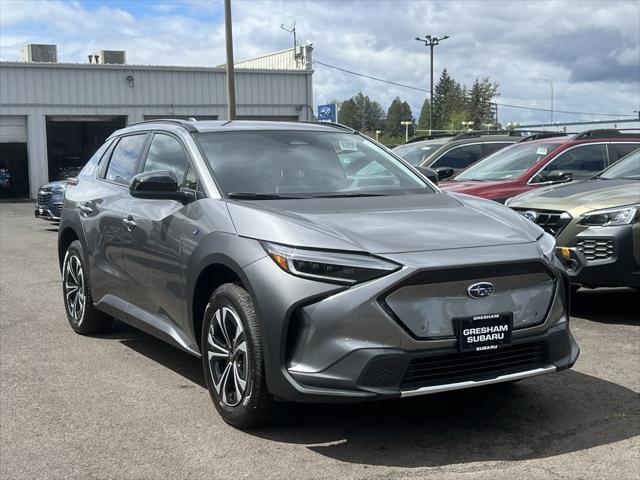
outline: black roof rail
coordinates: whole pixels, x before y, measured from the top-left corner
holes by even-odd
[[[404,145],[416,142],[435,139],[452,137],[455,134],[445,133],[437,133],[435,134],[418,136],[411,139],[406,142],[405,142],[401,145]]]
[[[623,132],[617,129],[595,129],[582,132],[578,134],[573,138],[576,140],[580,139],[595,138],[601,138],[624,137],[636,137],[640,136],[640,133],[629,133]]]
[[[467,138],[475,138],[485,136],[497,135],[512,136],[522,136],[521,132],[510,130],[475,130],[457,134],[449,141],[461,140]]]
[[[569,134],[562,132],[539,132],[523,137],[518,143],[540,139],[560,137],[565,136]]]
[[[129,124],[128,126],[144,124],[149,123],[167,123],[172,124],[179,125],[183,127],[191,133],[195,133],[199,131],[196,128],[191,121],[180,119],[162,118],[164,119],[159,119],[145,120]]]

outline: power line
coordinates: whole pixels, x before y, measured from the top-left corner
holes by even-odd
[[[429,90],[417,87],[399,83],[361,73],[355,72],[350,70],[325,63],[314,59],[313,62],[323,66],[361,77],[388,84],[404,88],[428,93]],[[558,110],[554,109],[554,112],[559,113],[582,115],[621,117],[634,117],[637,115],[627,114],[597,113],[589,112],[581,112]],[[548,112],[552,111],[550,109],[508,104],[493,102],[498,106],[503,107],[539,111]]]
[[[314,59],[313,62],[330,68],[354,75],[366,78],[385,83],[409,89],[425,92],[429,93],[429,90],[398,83],[379,78],[364,74],[352,71],[339,67],[327,64]]]

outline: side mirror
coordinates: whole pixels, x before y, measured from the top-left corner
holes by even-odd
[[[175,200],[186,204],[194,199],[193,194],[189,192],[179,191],[177,178],[173,172],[169,171],[159,171],[143,172],[134,176],[130,183],[129,190],[131,197],[146,199],[160,199]]]
[[[453,168],[449,167],[437,167],[436,170],[438,176],[438,180],[441,181],[452,177],[455,173]]]
[[[546,181],[551,182],[568,182],[572,181],[573,177],[573,173],[557,170],[552,170],[548,175]]]
[[[417,170],[423,175],[429,179],[432,183],[438,184],[438,173],[434,170],[428,167],[418,166],[417,165]]]

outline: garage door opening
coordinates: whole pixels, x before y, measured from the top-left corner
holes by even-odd
[[[48,175],[50,181],[61,180],[76,174],[93,154],[104,142],[113,131],[122,128],[126,125],[126,116],[106,117],[102,116],[70,117],[58,117],[48,116],[46,120],[48,165]]]
[[[17,142],[15,143],[0,143],[0,198],[29,198],[29,181],[28,164],[27,143]]]
[[[26,124],[27,119],[26,116],[12,116],[0,115],[0,198],[29,198],[29,181]]]

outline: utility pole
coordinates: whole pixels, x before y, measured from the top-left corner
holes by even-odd
[[[434,47],[444,40],[451,38],[447,35],[439,38],[431,35],[425,35],[425,38],[415,37],[415,40],[419,41],[430,47],[430,100],[429,123],[429,135],[431,135],[431,131],[433,128],[433,67]]]
[[[228,114],[228,120],[234,120],[236,117],[235,90],[234,77],[233,43],[231,10],[231,0],[224,0],[225,33],[226,53],[227,92]]]

